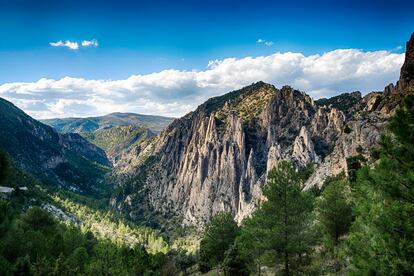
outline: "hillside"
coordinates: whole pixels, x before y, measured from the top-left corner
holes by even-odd
[[[117,126],[100,129],[90,133],[87,132],[81,133],[83,137],[93,144],[99,147],[105,151],[108,157],[114,165],[119,160],[122,154],[129,151],[131,147],[140,143],[147,139],[151,138],[155,135],[152,131],[146,128],[130,125],[126,126]]]
[[[59,134],[53,128],[35,120],[26,114],[11,103],[5,100],[0,98],[0,144],[0,148],[8,152],[13,160],[19,168],[32,174],[47,183],[64,187],[68,189],[94,193],[101,189],[100,184],[103,180],[104,175],[109,171],[110,162],[106,157],[104,151],[89,142],[77,134]]]
[[[131,113],[112,113],[107,115],[98,117],[76,118],[62,118],[41,120],[42,122],[55,128],[59,133],[89,133],[101,129],[117,126],[123,126],[130,125],[149,128],[153,132],[158,133],[171,123],[175,119],[161,116],[146,115]]]

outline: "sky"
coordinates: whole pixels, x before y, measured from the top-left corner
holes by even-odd
[[[0,0],[0,96],[11,101],[30,115],[39,119],[58,117],[80,117],[102,115],[113,112],[132,112],[179,117],[194,109],[206,99],[231,91],[261,80],[279,87],[287,84],[306,92],[315,98],[326,97],[357,90],[364,93],[381,90],[386,84],[397,81],[404,58],[405,43],[414,30],[414,1],[352,1],[275,1],[221,0],[153,1],[75,1],[58,0],[48,1]]]

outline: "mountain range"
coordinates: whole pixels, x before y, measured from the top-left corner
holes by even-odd
[[[135,222],[153,214],[178,224],[202,226],[215,214],[221,211],[230,212],[239,223],[254,210],[263,199],[262,191],[267,179],[268,172],[282,160],[291,160],[297,168],[309,174],[304,188],[322,187],[326,179],[342,173],[349,174],[355,161],[368,163],[375,160],[374,153],[378,138],[385,128],[388,119],[400,105],[405,95],[414,92],[414,34],[407,44],[407,50],[399,81],[385,87],[384,92],[373,92],[363,96],[358,92],[346,93],[327,99],[314,100],[306,93],[287,86],[281,88],[259,81],[243,88],[209,100],[202,104],[194,111],[178,119],[129,113],[114,113],[100,117],[56,119],[37,121],[6,100],[0,98],[0,148],[5,149],[20,168],[53,185],[85,194],[92,194],[102,189],[104,180],[112,186],[110,202],[112,208]]]
[[[173,118],[160,116],[136,114],[134,113],[113,113],[103,116],[97,117],[75,118],[61,118],[41,120],[42,122],[55,128],[59,133],[86,133],[93,132],[100,129],[116,126],[126,126],[130,125],[148,128],[153,132],[157,133],[170,124],[175,119]]]

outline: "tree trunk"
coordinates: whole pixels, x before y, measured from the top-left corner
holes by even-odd
[[[285,251],[285,259],[284,257],[285,261],[285,275],[288,276],[290,275],[289,268],[288,253],[289,252]]]

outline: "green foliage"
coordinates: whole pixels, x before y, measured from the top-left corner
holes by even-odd
[[[309,256],[312,250],[313,237],[311,227],[312,221],[313,199],[309,193],[302,191],[302,180],[299,173],[295,171],[291,163],[283,161],[277,167],[270,171],[268,178],[268,184],[263,191],[267,199],[255,214],[258,218],[265,230],[263,234],[266,238],[268,243],[268,249],[273,249],[278,260],[283,260],[283,267],[284,274],[288,275],[301,272],[301,267],[308,261],[306,256]]]
[[[203,238],[200,243],[200,270],[203,272],[207,272],[216,265],[222,263],[224,259],[224,255],[226,251],[234,241],[237,236],[239,229],[231,214],[229,213],[220,212],[213,217],[210,221],[206,228]]]
[[[0,149],[0,184],[2,184],[8,177],[10,173],[10,159],[7,153],[7,152],[4,151]]]
[[[355,275],[367,274],[376,275],[409,275],[413,273],[414,261],[414,223],[413,219],[414,207],[414,96],[409,96],[406,100],[405,107],[397,111],[395,116],[391,120],[389,126],[391,134],[381,138],[380,160],[373,169],[366,167],[360,170],[355,187],[355,201],[357,218],[352,228],[348,243],[348,253],[351,257],[351,269]]]
[[[85,232],[89,231],[100,238],[109,239],[116,244],[129,246],[144,245],[146,249],[149,252],[154,254],[160,252],[167,253],[170,248],[160,233],[157,231],[148,227],[138,226],[128,223],[124,220],[115,216],[109,211],[105,212],[99,210],[95,210],[85,205],[79,204],[67,198],[65,200],[57,195],[53,197],[55,203],[76,216],[82,223],[82,230]]]
[[[113,156],[122,150],[125,150],[155,135],[149,129],[142,127],[128,125],[126,126],[116,126],[108,128],[99,129],[92,133],[88,132],[81,134],[83,137],[92,143],[105,150],[108,156]]]
[[[338,273],[345,267],[346,263],[344,259],[342,259],[340,254],[342,243],[346,234],[348,234],[353,218],[353,214],[350,196],[350,188],[348,183],[345,179],[329,182],[317,202],[317,220],[322,238],[321,256],[323,260],[323,264],[319,264],[320,268],[324,268],[325,272]]]
[[[120,245],[109,240],[95,239],[90,232],[82,232],[79,228],[57,222],[48,212],[36,207],[30,208],[24,213],[15,212],[5,201],[0,201],[2,223],[8,218],[9,224],[3,224],[3,233],[0,237],[0,275],[159,275],[174,268],[177,274],[180,269],[185,270],[194,263],[194,259],[184,251],[170,251],[168,255],[161,252],[152,255],[141,245],[130,246]]]
[[[265,217],[256,212],[254,215],[246,219],[243,224],[241,228],[240,234],[237,238],[238,249],[239,253],[246,262],[246,266],[253,267],[256,263],[257,268],[252,268],[252,270],[257,270],[258,273],[262,263],[262,257],[265,252],[269,249],[269,229],[263,228]]]
[[[332,97],[328,99],[326,98],[322,98],[315,101],[316,106],[325,106],[338,109],[339,110],[343,112],[347,119],[352,118],[352,117],[358,109],[359,110],[361,99],[361,93],[359,92],[355,92],[351,93],[345,93]]]
[[[55,128],[58,132],[65,133],[90,133],[102,129],[118,126],[124,126],[129,125],[149,128],[152,132],[157,132],[161,131],[171,123],[174,118],[160,116],[146,115],[130,113],[112,113],[107,115],[98,117],[78,118],[47,119],[41,121]]]
[[[344,180],[340,181],[336,181],[329,183],[323,192],[317,203],[317,208],[318,214],[317,218],[322,230],[322,232],[326,241],[326,245],[333,246],[337,246],[339,243],[342,236],[348,233],[353,218],[352,207],[350,201],[350,190],[347,181]]]
[[[223,270],[225,275],[228,276],[236,275],[243,276],[248,276],[249,274],[248,265],[247,267],[248,262],[247,260],[243,258],[239,251],[239,247],[238,243],[234,243],[226,252],[225,254],[225,258],[223,262]]]
[[[313,197],[311,193],[302,191],[303,179],[303,173],[296,171],[291,163],[282,160],[278,166],[269,172],[268,179],[268,183],[264,190],[264,194],[267,199],[253,215],[251,218],[247,219],[244,223],[237,241],[240,246],[238,250],[241,256],[246,260],[255,260],[255,262],[247,261],[244,263],[250,266],[256,263],[258,274],[263,261],[262,257],[271,253],[276,261],[276,270],[287,275],[305,273],[303,269],[309,262],[310,256],[315,240],[312,227],[313,218],[312,214],[313,206]]]
[[[361,170],[362,164],[362,163],[366,161],[364,157],[363,156],[359,154],[360,155],[352,156],[351,156],[347,158],[346,157],[348,175],[350,182],[353,183],[356,181],[357,177],[357,173],[360,168]]]

